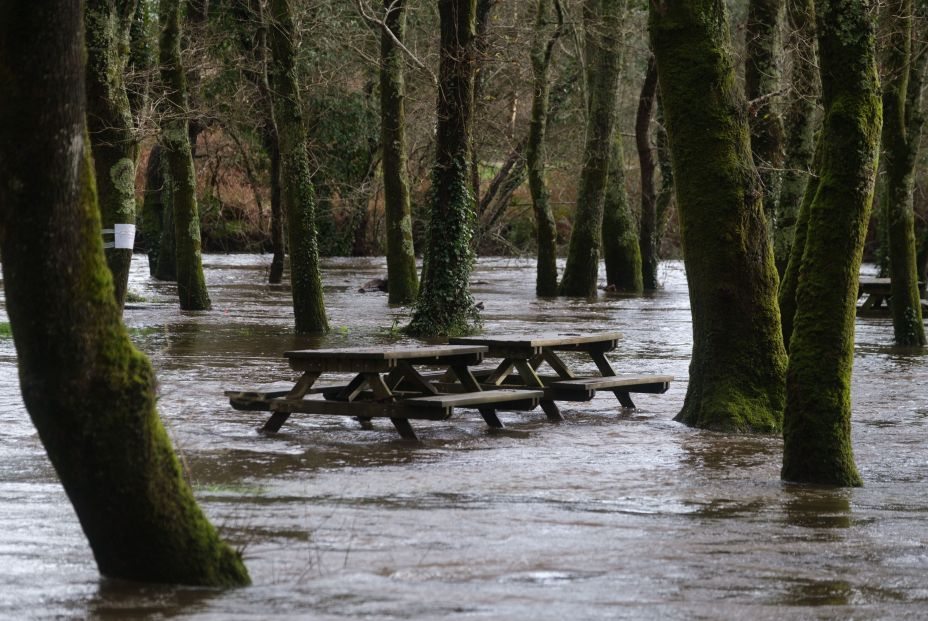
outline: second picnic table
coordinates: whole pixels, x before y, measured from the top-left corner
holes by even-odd
[[[635,408],[629,393],[664,393],[674,376],[662,375],[617,375],[605,354],[616,349],[621,338],[619,332],[581,333],[563,332],[543,335],[518,334],[458,337],[449,340],[450,344],[488,347],[487,357],[502,358],[495,370],[475,372],[477,379],[487,388],[505,386],[543,389],[544,395],[540,404],[550,420],[563,420],[555,401],[586,401],[592,399],[597,390],[611,390],[624,408]],[[599,371],[599,375],[578,377],[557,352],[581,352],[589,356]],[[538,375],[537,370],[545,362],[555,372],[554,376]]]

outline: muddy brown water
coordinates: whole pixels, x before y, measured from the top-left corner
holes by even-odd
[[[389,307],[384,293],[357,294],[359,285],[386,272],[381,259],[327,260],[324,273],[332,333],[321,340],[293,336],[288,288],[264,284],[268,258],[254,255],[206,256],[213,311],[187,314],[176,310],[172,285],[150,281],[143,256],[135,259],[130,289],[148,300],[125,312],[134,340],[152,359],[161,381],[160,413],[187,466],[199,501],[230,542],[242,549],[255,585],[224,592],[101,581],[82,532],[21,404],[12,341],[0,339],[0,619],[501,619],[928,618],[928,402],[928,355],[892,348],[889,320],[858,319],[854,385],[854,449],[865,487],[853,490],[800,487],[780,483],[781,440],[695,431],[671,421],[684,399],[691,340],[688,298],[681,264],[662,265],[663,290],[646,297],[601,296],[595,301],[535,299],[532,261],[481,258],[475,271],[475,298],[485,303],[485,329],[490,332],[619,329],[625,337],[612,359],[619,372],[666,373],[678,377],[666,395],[637,395],[638,411],[623,412],[608,392],[589,403],[564,404],[565,423],[550,424],[540,412],[502,414],[507,430],[490,431],[476,412],[463,411],[448,422],[417,424],[421,445],[402,443],[387,421],[366,432],[350,419],[294,415],[274,438],[255,433],[264,415],[232,411],[222,394],[225,389],[272,387],[295,378],[280,353],[298,347],[410,342],[394,332],[407,319],[406,309]]]

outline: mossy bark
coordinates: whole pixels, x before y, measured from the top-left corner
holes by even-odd
[[[85,114],[84,53],[79,2],[0,3],[0,72],[5,87],[0,91],[0,244],[6,302],[17,353],[23,399],[90,544],[102,575],[132,580],[219,586],[244,585],[250,580],[239,555],[223,542],[197,505],[155,409],[156,381],[150,363],[132,344],[122,324],[111,275],[105,262]]]
[[[631,212],[626,186],[624,150],[619,132],[614,132],[612,152],[609,161],[609,172],[603,206],[602,239],[607,286],[621,292],[638,293],[643,291],[642,268],[642,260],[639,245],[639,233],[637,223]]]
[[[418,280],[412,232],[412,224],[407,166],[404,60],[402,51],[387,32],[381,32],[380,94],[381,110],[382,166],[383,171],[389,303],[406,304],[414,301],[418,292]],[[401,41],[405,39],[406,19],[406,0],[384,0],[385,26]]]
[[[924,346],[926,342],[918,284],[919,276],[916,260],[913,199],[915,167],[920,142],[922,125],[921,96],[921,77],[918,71],[911,71],[914,58],[912,53],[914,12],[912,0],[889,0],[885,10],[886,40],[884,51],[882,88],[883,122],[882,133],[883,165],[886,181],[886,191],[883,214],[888,238],[892,295],[891,304],[895,343],[901,346]],[[909,82],[913,79],[918,81],[913,90],[919,94],[909,106]]]
[[[159,15],[161,30],[159,41],[160,72],[165,89],[166,116],[162,122],[161,143],[164,149],[163,156],[168,164],[170,175],[178,298],[182,310],[205,310],[211,307],[202,267],[201,244],[196,188],[196,177],[188,131],[187,81],[181,58],[180,40],[181,36],[180,19],[182,0],[160,0]]]
[[[272,99],[279,140],[281,165],[280,176],[283,208],[287,218],[290,256],[290,270],[296,333],[325,333],[328,328],[323,296],[315,222],[315,195],[310,175],[309,158],[306,142],[306,130],[301,105],[295,63],[293,0],[272,0],[269,4],[269,40],[272,56],[272,68],[274,86]]]
[[[469,191],[469,170],[475,60],[474,56],[476,0],[438,0],[441,28],[437,109],[436,160],[431,174],[432,186],[429,193],[429,225],[421,285],[412,320],[406,330],[411,334],[419,336],[455,335],[472,331],[480,321],[468,286],[473,263],[472,239],[476,223],[474,198]]]
[[[673,169],[669,144],[665,125],[662,99],[658,85],[656,96],[655,125],[655,149],[657,157],[658,168],[660,172],[660,184],[656,199],[657,237],[656,245],[659,249],[666,227],[675,208]]]
[[[822,151],[819,183],[811,208],[798,280],[795,315],[787,377],[787,404],[784,423],[784,454],[781,475],[784,480],[842,486],[861,485],[851,448],[851,379],[859,269],[873,195],[882,120],[879,81],[876,67],[872,1],[866,0],[818,0],[816,9],[822,89],[825,114],[822,132]]]
[[[160,164],[160,181],[161,231],[159,244],[157,269],[154,277],[159,280],[173,282],[177,282],[177,255],[175,241],[174,212],[173,205],[173,186],[171,178],[170,167],[162,152]]]
[[[587,92],[587,125],[583,161],[576,207],[565,269],[558,292],[566,296],[595,296],[601,250],[604,201],[611,157],[614,151],[616,92],[620,70],[619,40],[623,3],[619,0],[585,0],[583,9],[584,21]]]
[[[545,178],[546,154],[546,135],[550,98],[549,70],[555,45],[562,31],[563,17],[559,1],[549,0],[537,0],[531,54],[533,79],[532,106],[528,138],[526,145],[526,168],[536,226],[537,252],[536,283],[536,295],[544,297],[557,295],[557,235],[556,224],[550,204],[550,193]]]
[[[654,180],[656,165],[650,139],[651,122],[657,86],[657,69],[653,54],[649,56],[645,77],[639,96],[639,101],[636,116],[635,132],[641,182],[639,246],[641,261],[642,284],[643,290],[653,290],[658,288],[659,243],[659,233],[657,203],[657,194]]]
[[[158,269],[163,221],[162,187],[164,182],[162,171],[162,147],[156,144],[151,149],[146,166],[145,175],[145,186],[143,192],[143,204],[140,216],[140,227],[139,231],[148,253],[149,272],[152,277],[156,277]]]
[[[809,178],[809,168],[812,163],[816,117],[816,101],[819,94],[814,25],[814,0],[787,0],[787,15],[789,27],[789,34],[786,47],[790,64],[788,78],[789,88],[785,118],[785,145],[784,168],[776,212],[774,232],[774,253],[778,272],[784,276],[790,256],[792,244],[797,231],[797,218]]]
[[[778,95],[781,85],[779,60],[782,54],[780,31],[783,13],[784,0],[749,0],[745,36],[746,59],[745,64],[745,87],[747,98],[751,102],[749,119],[753,159],[761,179],[765,215],[772,230],[780,186],[780,178],[783,161],[783,124]]]
[[[85,0],[84,21],[87,56],[86,75],[87,101],[87,121],[96,173],[97,185],[103,228],[112,230],[115,224],[136,224],[135,176],[139,147],[124,78],[129,55],[129,35],[138,0]],[[132,249],[108,248],[106,252],[107,264],[113,275],[117,305],[121,308],[125,303]]]
[[[671,154],[693,323],[693,348],[685,406],[675,419],[689,425],[718,430],[772,432],[780,428],[784,397],[785,356],[776,301],[777,277],[762,204],[763,194],[752,161],[745,104],[737,86],[729,41],[728,14],[723,0],[664,0],[651,5],[650,27]]]

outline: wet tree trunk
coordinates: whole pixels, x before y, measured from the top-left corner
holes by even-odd
[[[269,4],[270,18],[269,39],[272,55],[274,117],[277,123],[280,150],[282,202],[288,223],[291,280],[296,333],[322,333],[328,330],[321,279],[315,223],[315,196],[310,176],[309,157],[306,142],[306,130],[301,107],[295,64],[293,0],[271,0]]]
[[[479,319],[468,287],[473,261],[472,240],[476,223],[474,198],[469,191],[469,167],[474,78],[475,0],[438,0],[441,27],[439,76],[437,108],[436,161],[432,172],[432,185],[428,199],[430,216],[421,287],[413,317],[406,331],[417,336],[452,335],[472,331]]]
[[[418,290],[418,279],[412,233],[412,224],[407,167],[407,156],[404,63],[403,53],[387,32],[381,32],[380,98],[381,106],[382,166],[383,170],[389,303],[408,304],[415,300]],[[406,0],[383,0],[386,11],[385,25],[401,41],[405,39],[406,19]]]
[[[784,169],[776,213],[774,233],[774,253],[778,272],[781,276],[785,273],[797,227],[798,213],[809,178],[808,170],[813,158],[816,103],[818,95],[818,82],[814,25],[814,0],[787,0],[787,14],[790,34],[786,46],[790,60],[789,81],[790,87],[785,118],[785,150]]]
[[[859,485],[861,481],[853,459],[850,428],[851,409],[850,389],[859,269],[872,199],[879,149],[881,125],[880,86],[876,68],[874,31],[871,14],[875,8],[869,0],[819,0],[816,5],[821,77],[825,115],[822,132],[822,156],[818,188],[811,208],[797,287],[795,315],[787,377],[787,402],[784,424],[784,455],[781,475],[784,480],[832,485]]]
[[[133,347],[122,324],[102,246],[100,220],[85,122],[84,52],[79,2],[54,1],[27,3],[0,1],[0,72],[5,78],[0,94],[0,179],[16,181],[0,184],[0,244],[6,302],[17,353],[23,399],[90,544],[102,575],[132,580],[220,586],[245,585],[249,578],[239,555],[223,542],[197,505],[155,409],[155,378],[148,360]]]
[[[656,248],[660,249],[666,228],[675,207],[673,172],[670,149],[664,122],[663,105],[658,83],[656,98],[655,123],[655,148],[660,176],[660,185],[656,198]]]
[[[588,113],[583,165],[578,192],[577,202],[566,265],[559,291],[561,295],[590,297],[596,294],[602,235],[603,209],[610,158],[614,149],[614,137],[616,92],[620,68],[618,38],[620,31],[622,3],[618,0],[586,0],[584,6],[584,20],[588,93]]]
[[[636,117],[635,132],[641,179],[641,206],[639,244],[641,259],[642,285],[644,290],[653,290],[658,288],[659,242],[657,206],[657,197],[654,181],[656,166],[650,140],[650,128],[657,86],[657,72],[655,59],[652,54],[649,59],[644,82],[640,94]]]
[[[210,308],[210,301],[205,282],[202,265],[199,219],[196,191],[196,176],[188,133],[187,83],[180,52],[180,26],[181,0],[161,0],[159,7],[161,29],[159,48],[162,80],[165,86],[166,117],[162,123],[161,141],[170,172],[178,294],[181,310],[204,310]]]
[[[549,70],[555,45],[563,29],[563,13],[559,0],[537,0],[531,55],[533,78],[533,91],[532,108],[526,152],[526,167],[537,230],[537,253],[536,296],[557,296],[557,234],[556,225],[549,201],[550,193],[545,180],[546,152],[545,142],[549,108],[550,93]],[[556,25],[554,30],[549,29],[555,21]]]
[[[749,0],[747,21],[745,30],[746,46],[745,85],[747,98],[751,102],[749,118],[753,159],[760,176],[764,198],[764,211],[772,231],[780,184],[780,172],[783,162],[783,124],[780,112],[778,92],[781,86],[779,60],[782,50],[779,32],[782,20],[784,0]]]
[[[675,419],[689,425],[718,430],[773,432],[780,428],[784,396],[785,355],[776,300],[777,279],[763,206],[759,180],[752,164],[745,104],[738,90],[729,42],[728,14],[723,0],[695,0],[688,2],[662,0],[651,5],[650,28],[673,163],[674,178],[693,320],[693,349],[685,405]]]
[[[148,253],[149,272],[152,277],[157,277],[159,260],[161,256],[161,241],[163,222],[163,212],[162,195],[164,179],[162,173],[162,146],[155,144],[149,154],[145,172],[145,186],[143,194],[143,203],[140,221],[140,234]]]
[[[271,237],[272,259],[270,267],[268,280],[270,284],[278,284],[282,282],[285,263],[286,241],[284,220],[285,216],[282,201],[280,154],[279,141],[275,123],[265,127],[262,137],[269,160],[269,170],[271,201]]]
[[[135,176],[139,147],[134,130],[134,122],[124,79],[128,59],[130,30],[136,10],[137,0],[86,0],[84,15],[85,37],[87,53],[87,119],[96,174],[99,202],[104,229],[113,230],[116,223],[136,225]],[[109,248],[105,251],[108,266],[113,276],[117,304],[121,309],[125,302],[132,249]]]
[[[616,131],[613,139],[612,153],[609,159],[609,173],[604,201],[602,230],[603,254],[606,271],[606,285],[617,291],[631,293],[639,293],[643,290],[642,271],[642,262],[638,240],[639,234],[637,224],[631,212],[626,188],[625,159],[621,136]]]
[[[916,262],[916,249],[913,200],[915,166],[920,142],[922,125],[921,96],[921,77],[918,71],[911,71],[914,58],[912,53],[914,12],[912,0],[890,0],[886,6],[885,18],[888,37],[884,49],[882,102],[884,115],[882,133],[883,165],[886,175],[886,195],[884,217],[888,234],[892,299],[891,304],[895,343],[901,346],[925,346],[926,342],[918,284],[919,272]],[[913,81],[917,95],[914,101],[908,101],[909,83]]]

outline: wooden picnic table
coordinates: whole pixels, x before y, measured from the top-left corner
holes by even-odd
[[[554,401],[586,401],[593,398],[597,390],[611,390],[624,408],[636,408],[629,393],[664,393],[674,377],[665,375],[617,375],[605,354],[618,346],[621,336],[619,332],[580,333],[575,331],[544,335],[516,334],[493,336],[473,336],[452,338],[448,342],[459,345],[480,345],[488,348],[487,356],[503,359],[494,370],[476,373],[485,388],[505,386],[517,386],[543,389],[544,396],[540,403],[549,420],[564,420]],[[581,352],[589,356],[599,371],[599,375],[579,377],[557,352]],[[554,376],[538,375],[537,371],[544,362],[555,372]]]
[[[857,315],[865,317],[885,316],[889,314],[892,292],[891,278],[861,277],[859,281],[858,299],[866,295],[862,305],[857,308]],[[919,291],[921,296],[925,296],[925,285],[919,282]],[[922,303],[924,309],[925,303],[924,299]]]
[[[440,345],[415,347],[358,347],[289,351],[284,354],[292,368],[302,374],[290,390],[273,392],[231,391],[226,393],[232,406],[240,410],[273,412],[261,430],[276,433],[292,413],[356,416],[364,425],[375,417],[388,417],[404,439],[417,440],[409,421],[413,419],[442,420],[449,418],[454,407],[476,407],[490,427],[503,427],[495,412],[501,406],[516,409],[533,409],[544,394],[541,390],[510,389],[505,391],[484,391],[469,367],[480,363],[489,348],[475,345]],[[415,367],[439,367],[444,371],[439,374],[445,383],[450,379],[456,380],[456,389],[450,393],[440,392],[433,373],[424,375]],[[316,386],[316,382],[324,373],[355,373],[347,384]]]

